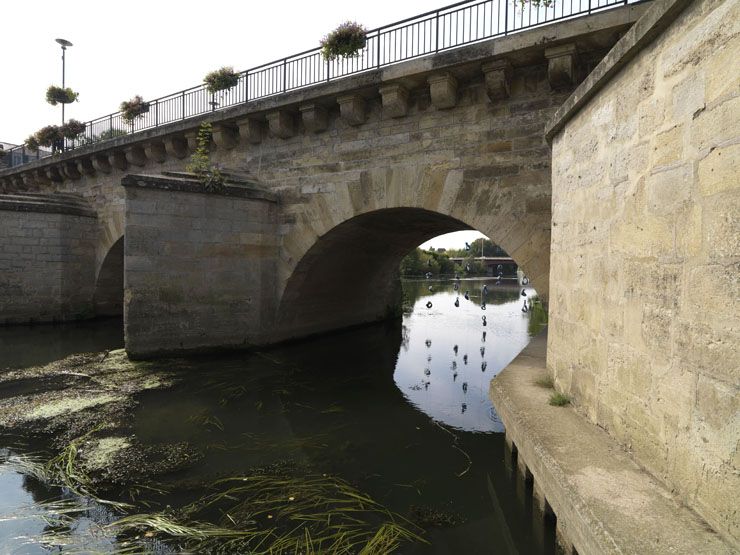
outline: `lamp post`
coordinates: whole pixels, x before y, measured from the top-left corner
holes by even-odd
[[[66,39],[58,38],[54,40],[61,45],[62,51],[62,88],[64,89],[66,85],[65,82],[65,65],[66,61],[65,57],[66,53],[66,48],[74,45]],[[61,103],[62,105],[62,126],[65,122],[65,103]]]

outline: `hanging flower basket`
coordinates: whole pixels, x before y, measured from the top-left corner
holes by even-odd
[[[39,146],[52,147],[63,139],[61,128],[55,125],[50,125],[42,128],[35,133],[35,138]]]
[[[76,139],[80,135],[85,132],[86,127],[85,123],[83,123],[75,119],[71,119],[63,125],[60,130],[63,137],[70,139]]]
[[[37,139],[36,139],[35,135],[30,135],[26,140],[24,144],[26,149],[34,152],[39,150],[40,146]]]
[[[128,123],[133,123],[134,120],[149,111],[149,103],[145,102],[140,95],[136,95],[132,100],[122,102],[119,108],[121,112],[121,116],[124,121]]]
[[[46,96],[46,101],[53,106],[60,104],[68,104],[74,102],[78,99],[79,93],[75,92],[70,88],[63,88],[52,85],[47,89]]]
[[[358,56],[360,51],[366,46],[367,38],[367,30],[361,25],[355,22],[347,21],[339,26],[325,37],[321,40],[322,54],[325,60],[331,61],[339,57],[353,57]]]
[[[204,83],[208,91],[212,94],[223,90],[227,90],[237,85],[239,81],[239,76],[233,69],[233,67],[226,66],[209,73],[204,77]]]

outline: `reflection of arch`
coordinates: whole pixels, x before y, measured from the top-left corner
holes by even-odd
[[[103,260],[97,277],[94,298],[95,314],[99,316],[119,316],[123,314],[123,292],[124,270],[124,238],[120,237],[111,247]]]
[[[372,211],[352,218],[336,226],[317,240],[299,261],[287,282],[279,305],[278,328],[289,337],[325,331],[380,319],[400,304],[398,270],[401,259],[416,246],[436,236],[449,232],[470,229],[469,225],[449,216],[418,208],[391,208]]]

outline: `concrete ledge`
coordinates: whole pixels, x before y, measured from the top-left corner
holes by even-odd
[[[552,390],[535,384],[536,380],[548,376],[545,361],[547,334],[541,334],[503,371],[490,382],[490,397],[506,428],[507,440],[512,442],[519,459],[518,466],[530,472],[535,485],[534,490],[542,492],[558,521],[558,528],[567,532],[567,541],[572,544],[580,555],[597,554],[728,554],[737,553],[698,516],[673,498],[668,490],[637,465],[628,454],[603,430],[590,424],[571,407],[552,407],[547,402]]]
[[[31,212],[56,213],[60,214],[82,216],[96,218],[96,214],[81,196],[68,194],[16,193],[14,194],[0,194],[0,211]]]
[[[691,2],[691,0],[655,0],[648,10],[643,14],[580,85],[576,89],[557,111],[547,126],[545,134],[547,141],[551,142],[554,137],[565,125],[584,106],[632,59],[663,31]]]
[[[223,188],[217,191],[207,191],[201,182],[192,174],[176,172],[166,172],[160,175],[146,175],[128,174],[122,178],[121,184],[126,187],[134,187],[213,195],[259,200],[263,200],[267,202],[277,203],[278,195],[247,181],[240,180],[232,176],[226,175],[226,181]]]

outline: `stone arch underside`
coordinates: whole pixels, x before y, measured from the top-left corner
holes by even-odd
[[[398,267],[402,257],[422,242],[441,234],[466,229],[476,229],[504,248],[528,275],[541,297],[547,300],[549,273],[550,212],[549,194],[538,203],[539,194],[525,189],[494,185],[481,174],[460,169],[396,167],[362,172],[355,181],[332,185],[296,204],[293,210],[287,205],[283,217],[292,221],[289,231],[283,236],[281,256],[278,265],[278,299],[277,330],[282,338],[297,337],[382,319],[399,299]]]
[[[103,259],[97,275],[93,300],[95,316],[121,316],[123,312],[124,268],[124,237],[122,236],[114,242]]]

